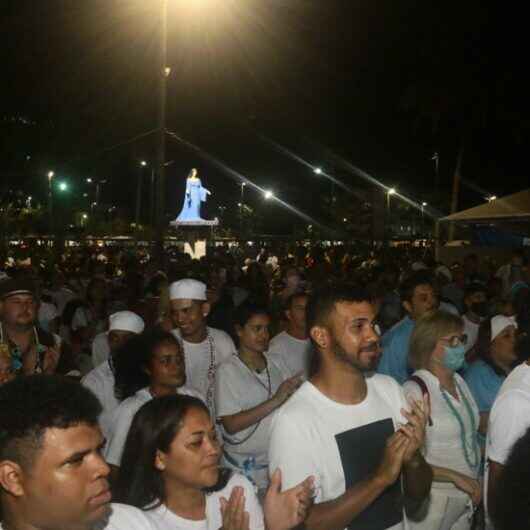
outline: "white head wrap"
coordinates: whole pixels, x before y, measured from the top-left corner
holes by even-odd
[[[130,311],[119,311],[109,316],[109,331],[128,331],[137,334],[141,334],[145,327],[145,324],[142,318],[135,313]]]
[[[491,320],[491,342],[505,329],[509,326],[513,326],[516,328],[518,327],[517,322],[514,316],[508,317],[504,315],[495,315]]]
[[[202,282],[191,279],[184,279],[172,283],[169,288],[169,296],[170,300],[183,299],[206,301],[207,300],[206,293],[206,285]]]

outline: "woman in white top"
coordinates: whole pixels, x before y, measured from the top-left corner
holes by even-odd
[[[268,484],[268,454],[271,424],[273,413],[296,389],[300,383],[300,374],[287,379],[278,365],[264,355],[268,348],[270,338],[269,327],[271,319],[266,309],[251,302],[245,302],[237,310],[234,316],[236,333],[238,337],[238,354],[219,366],[216,379],[216,409],[218,418],[223,428],[224,448],[224,465],[245,475],[259,490],[260,497],[265,494]]]
[[[478,505],[481,499],[481,489],[478,479],[481,460],[481,454],[478,442],[479,412],[470,390],[461,376],[456,373],[464,364],[466,339],[463,333],[463,323],[460,317],[441,311],[436,311],[427,314],[416,322],[409,345],[409,362],[416,370],[410,380],[403,385],[407,398],[419,399],[422,395],[429,394],[431,414],[426,433],[425,459],[432,466],[434,477],[430,498],[418,515],[410,524],[410,529],[435,530],[468,530],[471,525],[472,507]]]
[[[165,396],[144,404],[135,417],[128,435],[122,461],[122,469],[128,471],[121,474],[116,487],[117,498],[122,502],[143,509],[155,530],[257,530],[286,530],[302,523],[310,506],[312,492],[311,479],[284,493],[280,493],[281,478],[278,472],[273,479],[274,485],[265,500],[265,524],[262,510],[250,482],[243,476],[219,467],[221,452],[215,428],[210,418],[208,409],[202,401],[190,396]]]

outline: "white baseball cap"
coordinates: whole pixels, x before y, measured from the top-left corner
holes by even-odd
[[[145,324],[142,318],[135,313],[130,311],[119,311],[109,316],[109,332],[114,330],[119,331],[128,331],[137,334],[141,334],[145,327]]]
[[[169,288],[169,296],[170,300],[183,299],[205,301],[207,300],[206,293],[206,285],[202,282],[192,279],[184,279],[172,283]]]
[[[514,316],[508,317],[504,315],[497,315],[491,318],[491,342],[505,329],[509,326],[514,326],[516,329],[518,326],[517,322]]]

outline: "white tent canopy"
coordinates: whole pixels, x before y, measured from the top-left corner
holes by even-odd
[[[446,222],[484,222],[530,220],[530,188],[517,193],[493,200],[485,204],[455,213],[440,219],[440,221]]]

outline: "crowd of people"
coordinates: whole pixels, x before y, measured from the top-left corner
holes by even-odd
[[[51,529],[133,529],[284,530],[297,527],[318,530],[500,530],[530,527],[530,496],[525,479],[530,475],[530,271],[526,254],[516,249],[506,264],[468,254],[462,262],[440,263],[426,249],[356,250],[354,246],[300,246],[257,249],[251,254],[214,248],[204,259],[193,261],[183,253],[168,253],[164,262],[156,262],[144,251],[73,249],[53,262],[1,260],[0,285],[0,518],[2,530]]]

